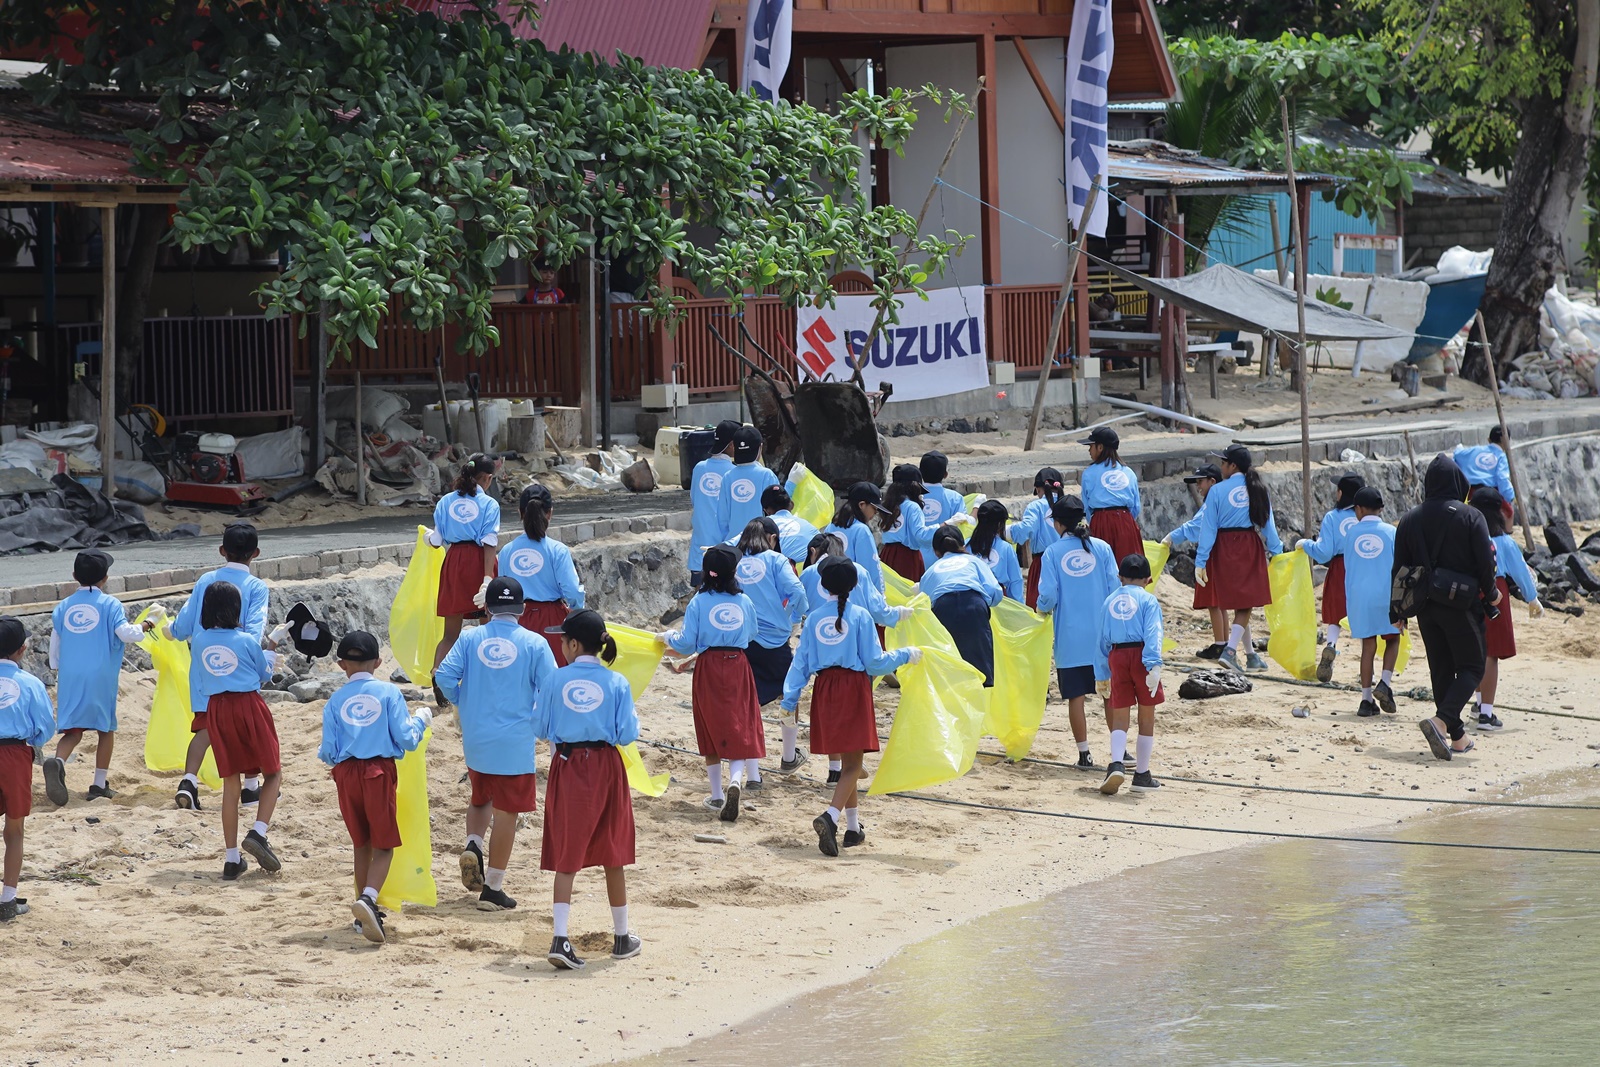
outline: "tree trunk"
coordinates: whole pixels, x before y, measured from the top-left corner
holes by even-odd
[[[129,207],[135,218],[127,259],[118,293],[116,334],[117,354],[116,410],[123,413],[133,401],[133,390],[143,353],[143,324],[147,314],[149,297],[160,240],[166,233],[168,210],[164,205],[142,204]]]
[[[1564,6],[1565,25],[1551,28],[1564,35],[1562,55],[1572,64],[1560,96],[1539,96],[1523,101],[1520,111],[1522,133],[1507,185],[1500,228],[1481,306],[1499,371],[1509,361],[1538,347],[1539,307],[1558,267],[1564,264],[1562,237],[1583,190],[1595,120],[1596,69],[1600,61],[1600,0],[1573,0]],[[1479,346],[1470,346],[1462,370],[1463,376],[1487,385],[1490,371]]]

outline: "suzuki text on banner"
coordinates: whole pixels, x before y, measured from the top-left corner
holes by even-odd
[[[980,286],[928,290],[927,300],[909,299],[901,306],[899,324],[885,324],[863,360],[863,380],[869,390],[886,381],[894,386],[890,402],[918,400],[989,387],[986,347],[984,289]],[[801,373],[812,380],[849,380],[853,375],[856,356],[866,341],[876,317],[870,296],[838,296],[835,308],[798,307],[796,350]]]
[[[1107,88],[1114,52],[1110,0],[1087,0],[1074,5],[1071,32],[1067,47],[1066,88],[1069,110],[1065,152],[1069,195],[1068,214],[1076,230],[1104,238],[1108,214],[1108,198],[1103,195],[1097,199],[1091,218],[1081,218],[1092,182],[1105,183],[1107,168]]]

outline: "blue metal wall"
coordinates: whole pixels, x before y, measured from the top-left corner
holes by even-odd
[[[1288,194],[1257,196],[1241,223],[1227,229],[1219,228],[1213,232],[1208,250],[1210,262],[1223,262],[1246,270],[1271,269],[1275,266],[1268,201],[1276,200],[1281,234],[1287,245],[1290,226],[1290,206]],[[1336,233],[1374,234],[1380,231],[1367,217],[1353,217],[1343,212],[1332,201],[1324,201],[1319,193],[1312,193],[1309,223],[1309,260],[1312,274],[1332,274],[1333,238]],[[1375,254],[1371,251],[1346,251],[1343,265],[1345,273],[1373,272]]]

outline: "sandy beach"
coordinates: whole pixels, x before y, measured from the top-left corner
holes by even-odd
[[[467,793],[454,714],[438,716],[429,769],[438,907],[391,916],[391,943],[373,948],[350,929],[350,852],[328,773],[316,760],[321,703],[273,706],[285,757],[284,794],[271,834],[285,867],[224,885],[216,795],[198,815],[171,806],[175,777],[146,773],[140,754],[154,676],[126,674],[120,740],[110,778],[117,800],[85,803],[94,742],[87,739],[67,771],[73,801],[53,810],[37,777],[21,892],[33,911],[3,931],[18,1008],[0,1021],[0,1060],[22,1064],[222,1062],[239,1064],[408,1062],[589,1063],[624,1060],[724,1030],[807,991],[846,981],[949,925],[1122,870],[1251,840],[1194,829],[1151,829],[941,805],[909,798],[863,797],[867,844],[831,861],[818,853],[809,820],[825,805],[821,756],[790,780],[771,773],[731,827],[701,807],[705,781],[699,757],[644,747],[651,770],[670,769],[675,782],[662,798],[635,797],[640,864],[629,872],[633,925],[646,947],[637,960],[609,961],[610,919],[598,871],[580,876],[573,911],[573,938],[591,966],[572,975],[548,967],[550,877],[538,871],[540,815],[527,816],[505,885],[520,904],[512,913],[482,914],[459,882],[456,863]],[[1428,808],[1383,797],[1519,798],[1532,775],[1595,764],[1600,722],[1518,713],[1516,706],[1593,713],[1583,663],[1600,651],[1600,619],[1555,613],[1530,621],[1517,605],[1521,655],[1504,667],[1499,710],[1508,727],[1451,764],[1433,761],[1415,724],[1429,710],[1403,693],[1428,681],[1421,651],[1397,684],[1399,715],[1357,719],[1357,694],[1257,680],[1252,694],[1197,703],[1178,699],[1172,670],[1152,768],[1157,775],[1374,794],[1360,797],[1311,796],[1173,782],[1154,794],[1100,797],[1097,774],[983,757],[969,776],[929,791],[940,798],[1085,815],[1300,833],[1342,833],[1391,823]],[[692,749],[689,677],[661,669],[639,709],[648,740]],[[1208,640],[1187,588],[1166,576],[1159,583],[1178,665]],[[1064,704],[1052,701],[1033,756],[1073,760]],[[1335,680],[1354,684],[1358,656],[1347,642]],[[898,694],[879,689],[880,730],[886,734]],[[1107,741],[1090,717],[1093,754],[1103,762]],[[726,835],[726,844],[695,843],[698,832]],[[777,729],[769,726],[770,764],[776,765]]]

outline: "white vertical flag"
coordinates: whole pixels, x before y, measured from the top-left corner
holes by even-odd
[[[1079,0],[1074,6],[1071,35],[1067,43],[1066,92],[1069,107],[1065,149],[1069,216],[1075,228],[1104,238],[1108,214],[1108,199],[1104,191],[1107,167],[1107,86],[1113,59],[1114,44],[1111,20],[1111,0]],[[1103,189],[1089,220],[1082,217],[1091,185],[1098,180]]]
[[[768,101],[775,101],[790,60],[793,17],[793,0],[749,0],[747,11],[744,67],[741,75],[740,88]]]

